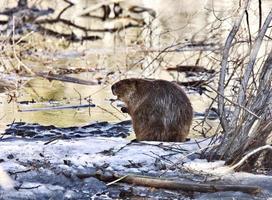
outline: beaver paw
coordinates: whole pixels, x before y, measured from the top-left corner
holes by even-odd
[[[129,113],[128,108],[126,107],[121,107],[121,111],[124,113]]]

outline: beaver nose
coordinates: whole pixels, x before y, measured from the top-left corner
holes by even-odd
[[[115,94],[116,96],[115,90],[116,92],[116,84],[114,84],[111,86],[111,90],[114,96]]]

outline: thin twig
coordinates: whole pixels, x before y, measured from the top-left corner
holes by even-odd
[[[233,101],[217,91],[213,88],[211,86],[207,85],[207,87],[208,87],[215,92],[224,99],[236,106],[246,111],[257,118],[260,119],[260,116],[259,116],[244,106],[237,103]]]
[[[12,23],[13,21],[12,34],[12,42],[13,54],[15,58],[18,62],[26,71],[27,72],[31,75],[34,75],[34,72],[19,59],[16,53],[15,48],[15,38],[14,40],[15,36],[15,18],[13,15],[12,21],[13,19]],[[17,70],[20,70],[18,67]]]
[[[262,0],[259,0],[259,8],[258,6],[259,10],[259,32],[260,32],[262,25]]]
[[[97,108],[100,108],[101,110],[106,112],[113,116],[119,120],[121,120],[121,118],[120,118],[112,112],[98,105],[97,104]]]
[[[95,107],[95,105],[93,104],[82,104],[82,105],[66,106],[59,106],[45,107],[41,108],[25,109],[23,110],[19,109],[18,112],[31,112],[40,111],[55,110],[59,110],[72,109],[87,108],[91,107]]]
[[[179,160],[175,162],[175,163],[168,167],[168,169],[170,169],[179,165],[182,163],[182,159],[183,160],[189,156],[197,153],[201,153],[201,151],[206,150],[206,149],[214,147],[219,146],[219,144],[212,144],[214,145],[209,145],[202,148],[197,149],[199,150],[194,151],[182,156],[182,157],[178,159]],[[167,171],[167,170],[163,172],[158,176],[160,177],[164,175]]]
[[[110,186],[116,183],[121,181],[129,175],[124,175],[126,176],[121,176],[121,177],[105,185]]]
[[[249,17],[248,10],[245,11],[246,15],[246,20],[247,24],[248,34],[249,39],[250,49],[252,46],[252,41],[250,28]]]

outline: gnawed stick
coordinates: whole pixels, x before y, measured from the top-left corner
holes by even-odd
[[[36,75],[49,80],[52,81],[50,80],[55,80],[59,81],[75,83],[75,84],[88,85],[97,85],[98,83],[94,81],[89,81],[76,78],[68,76],[60,75],[49,73],[39,72],[34,73],[36,74]]]
[[[122,175],[114,174],[109,172],[105,173],[97,172],[95,177],[103,181],[108,181],[114,183],[119,182],[114,180],[118,179],[120,183],[121,182],[142,186],[158,188],[162,188],[172,190],[178,190],[198,192],[208,192],[231,191],[239,191],[252,194],[256,194],[260,192],[261,188],[256,186],[244,185],[217,184],[213,183],[214,184],[208,183],[197,183],[185,181],[178,181],[166,179],[157,178],[145,176],[133,175]]]
[[[84,108],[95,107],[95,104],[82,104],[84,105],[79,105],[63,106],[57,106],[45,107],[39,108],[25,109],[23,110],[19,109],[18,112],[34,112],[41,111],[56,110],[74,109]]]

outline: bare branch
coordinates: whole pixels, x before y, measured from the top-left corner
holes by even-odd
[[[223,184],[225,185],[220,184],[210,183],[197,183],[186,181],[177,181],[166,179],[150,177],[146,176],[132,175],[123,175],[113,174],[109,173],[107,177],[105,174],[100,175],[99,173],[96,177],[104,181],[114,181],[109,184],[112,184],[120,181],[121,182],[144,186],[157,188],[161,188],[173,190],[193,191],[200,192],[207,192],[230,191],[240,191],[252,194],[256,194],[260,192],[261,190],[259,187],[247,185],[233,185]]]
[[[232,170],[236,169],[237,168],[243,164],[248,158],[257,153],[263,150],[270,149],[268,150],[272,150],[272,146],[270,145],[267,145],[260,147],[252,151],[246,155],[237,163],[230,168]]]
[[[223,57],[221,63],[220,76],[218,90],[221,95],[218,96],[218,108],[220,116],[220,120],[222,125],[222,127],[225,131],[229,129],[228,124],[227,122],[226,117],[224,110],[224,97],[223,99],[224,93],[224,89],[226,73],[228,66],[228,60],[229,54],[232,44],[232,42],[235,36],[239,29],[245,13],[245,10],[247,10],[249,6],[250,2],[250,0],[247,0],[244,5],[243,9],[240,10],[239,16],[237,20],[235,22],[227,38],[223,52]]]
[[[255,64],[257,55],[259,51],[262,41],[272,19],[272,10],[271,10],[268,15],[261,30],[258,35],[256,41],[253,46],[251,53],[250,52],[249,62],[245,70],[245,72],[239,88],[238,98],[237,102],[239,105],[243,105],[245,104],[244,101],[246,97],[246,90],[250,76],[252,72],[254,64]],[[236,107],[234,111],[234,115],[230,124],[231,124],[233,127],[236,122],[239,116],[240,111],[241,109],[240,107]]]

